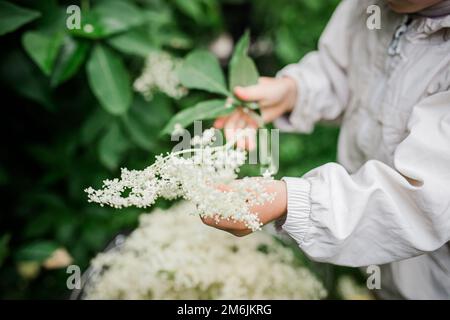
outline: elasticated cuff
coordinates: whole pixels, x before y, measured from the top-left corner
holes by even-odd
[[[311,220],[310,219],[311,207],[310,192],[311,188],[310,183],[307,179],[300,178],[285,177],[281,180],[285,181],[287,188],[287,212],[286,219],[282,227],[300,246],[303,242],[305,237],[310,227]]]

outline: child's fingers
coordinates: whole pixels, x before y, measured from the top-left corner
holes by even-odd
[[[258,84],[262,84],[262,85],[266,84],[270,83],[268,84],[272,83],[274,78],[268,77],[259,77],[258,82]]]
[[[226,130],[225,133],[227,139],[232,138],[237,134],[239,130],[244,128],[247,127],[248,122],[249,122],[246,116],[248,116],[240,109],[238,109],[226,119],[225,125],[224,126]]]
[[[254,85],[245,87],[241,87],[239,86],[234,88],[234,94],[240,99],[246,101],[258,101],[264,98],[265,94],[265,88],[263,85],[257,84],[258,85]]]
[[[225,123],[224,128],[225,136],[227,140],[229,140],[233,139],[236,134],[236,125],[241,116],[240,117],[240,112],[236,111],[229,116]]]
[[[244,149],[250,150],[250,151],[255,149],[256,147],[256,131],[258,127],[258,124],[255,119],[254,119],[248,114],[243,112],[242,115],[244,123],[244,125],[240,127],[240,129],[245,130],[247,130],[246,131],[243,138],[239,140],[237,146]]]
[[[270,100],[266,99],[261,99],[263,100],[259,100],[258,103],[259,108],[262,109],[268,108],[273,106],[274,102]]]
[[[242,111],[242,115],[245,121],[245,127],[249,127],[255,129],[256,129],[259,127],[259,123],[258,122],[255,118],[251,113],[249,113]]]
[[[237,147],[244,149],[251,150],[256,149],[256,129],[258,128],[258,124],[256,120],[252,118],[249,114],[244,112],[242,109],[238,109],[230,115],[226,117],[218,118],[214,124],[215,127],[219,129],[224,128],[225,138],[228,140],[236,139],[236,135],[243,134],[243,137],[238,137],[236,143]],[[253,129],[255,131],[254,133],[249,131],[244,134],[240,131],[249,129]]]
[[[220,117],[215,120],[213,126],[217,129],[223,129],[227,120],[228,120],[228,116],[222,116],[224,117]]]
[[[237,142],[237,147],[243,149],[251,150],[255,149],[256,145],[256,130],[249,128],[250,130],[246,132],[244,137],[240,138]]]
[[[221,230],[230,232],[234,234],[236,232],[243,232],[248,231],[248,227],[242,222],[240,221],[228,220],[220,218],[212,217],[201,217],[202,221],[207,225],[214,227]]]
[[[217,129],[223,129],[229,117],[229,115],[225,115],[227,116],[222,116],[217,118],[214,123],[213,126]],[[233,99],[232,98],[228,98],[227,97],[226,106],[233,103]]]
[[[285,109],[278,107],[280,106],[273,106],[273,107],[261,109],[261,115],[264,122],[265,123],[271,122],[279,117],[284,113],[283,110]]]
[[[224,126],[231,130],[225,133],[228,134],[227,139],[231,138],[235,138],[236,135],[242,135],[237,141],[237,147],[244,149],[253,150],[256,146],[256,130],[258,126],[257,122],[248,114],[241,110],[237,110],[238,116],[228,119],[229,122],[233,121],[234,122]]]

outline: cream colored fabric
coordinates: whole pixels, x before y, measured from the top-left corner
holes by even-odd
[[[377,2],[381,9],[381,30],[370,30],[366,27],[367,7],[375,1],[345,0],[338,7],[321,38],[318,51],[308,54],[298,64],[288,65],[277,76],[290,76],[297,81],[299,93],[297,104],[291,114],[276,120],[276,125],[287,131],[310,132],[318,120],[342,118],[338,149],[338,164],[330,163],[314,169],[300,178],[286,177],[288,192],[288,213],[283,228],[296,240],[303,251],[315,260],[350,266],[364,266],[383,263],[381,276],[393,280],[383,284],[385,292],[393,293],[392,297],[424,299],[431,298],[450,299],[450,218],[450,15],[439,18],[413,17],[407,25],[405,16],[390,11],[383,1]],[[404,22],[403,32],[397,30]],[[399,36],[393,41],[395,32]]]

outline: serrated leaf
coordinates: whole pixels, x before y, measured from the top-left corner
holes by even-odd
[[[100,160],[104,166],[111,170],[117,169],[118,166],[123,157],[125,152],[129,146],[128,142],[117,123],[113,123],[110,127],[106,133],[102,138],[99,143],[99,154]]]
[[[237,86],[246,86],[253,85],[258,83],[259,74],[255,64],[251,58],[247,54],[250,39],[249,38],[249,34],[250,33],[246,32],[239,41],[236,47],[230,62],[229,73],[229,90],[232,91]]]
[[[19,261],[31,261],[42,262],[48,258],[59,247],[56,243],[49,241],[41,241],[39,242],[35,242],[27,245],[19,249],[16,254],[16,259]]]
[[[52,34],[45,33],[37,31],[30,31],[25,33],[22,37],[22,43],[26,51],[33,61],[38,65],[45,75],[49,76],[53,69],[58,53],[63,41],[63,37],[62,33]]]
[[[85,60],[88,52],[89,47],[88,43],[83,41],[71,38],[67,36],[64,40],[63,46],[62,46],[57,59],[51,78],[51,85],[55,87],[69,79],[76,73]]]
[[[176,124],[178,124],[185,128],[197,120],[203,120],[214,119],[221,116],[231,113],[235,108],[226,106],[226,100],[220,99],[216,99],[208,101],[201,102],[190,108],[185,109],[176,114],[168,123],[163,130],[161,134],[171,134],[174,130]]]
[[[115,115],[124,114],[130,107],[132,97],[130,77],[121,59],[116,54],[106,47],[99,44],[95,46],[87,64],[87,73],[90,86],[94,94],[97,98],[104,109],[110,113]]]
[[[11,32],[32,21],[39,17],[41,14],[37,11],[32,10],[18,6],[9,2],[4,1],[0,1],[0,35],[3,35],[7,33]]]
[[[231,96],[226,87],[224,76],[217,58],[212,54],[207,51],[201,50],[197,50],[189,54],[186,58],[178,73],[179,73],[180,82],[186,87],[192,89],[199,89],[228,96]]]

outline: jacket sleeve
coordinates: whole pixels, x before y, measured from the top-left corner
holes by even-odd
[[[297,241],[301,249],[314,260],[349,266],[364,266],[372,264],[382,264],[412,257],[438,249],[450,240],[450,90],[426,98],[419,104],[415,106],[408,122],[408,136],[397,146],[394,156],[394,169],[376,160],[369,161],[353,174],[348,174],[344,168],[337,164],[326,164],[311,171],[301,178],[284,178],[287,184],[288,196],[288,212],[282,228]]]
[[[340,115],[347,103],[349,92],[346,70],[349,63],[349,54],[351,31],[355,24],[353,20],[358,11],[356,7],[359,1],[344,0],[337,8],[324,31],[319,41],[319,50],[307,54],[299,63],[288,65],[278,73],[276,77],[288,76],[296,80],[298,96],[295,107],[289,115],[280,117],[274,122],[276,126],[285,131],[312,132],[315,122],[321,120],[334,120]]]

